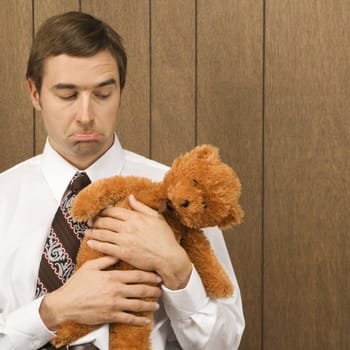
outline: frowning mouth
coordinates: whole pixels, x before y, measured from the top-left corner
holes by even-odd
[[[74,133],[71,137],[74,141],[79,142],[91,142],[98,141],[102,138],[102,134],[98,132],[93,131],[91,132],[78,132]]]

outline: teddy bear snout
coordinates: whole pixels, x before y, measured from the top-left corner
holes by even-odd
[[[166,206],[168,210],[173,210],[174,208],[171,200],[167,198],[166,201]]]

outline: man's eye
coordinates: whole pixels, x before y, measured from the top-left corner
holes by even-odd
[[[68,101],[73,100],[77,97],[77,93],[75,93],[67,96],[63,95],[64,96],[58,96],[63,100]]]
[[[105,94],[95,94],[95,96],[99,99],[103,100],[108,98],[111,94],[112,93],[109,93]]]

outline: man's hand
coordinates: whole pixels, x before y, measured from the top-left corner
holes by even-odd
[[[63,286],[44,297],[39,310],[42,319],[48,329],[56,330],[59,325],[65,321],[69,320],[88,325],[95,325],[115,322],[138,326],[142,326],[149,323],[149,319],[129,313],[131,312],[154,311],[158,309],[159,305],[155,302],[140,300],[146,297],[158,298],[161,294],[161,289],[157,286],[151,286],[147,284],[158,285],[161,280],[157,274],[138,270],[126,271],[111,270],[107,271],[103,270],[116,263],[118,259],[110,256],[106,256],[101,258],[89,261],[82,265]]]
[[[138,201],[131,195],[129,198],[129,202],[133,210],[115,207],[111,207],[104,210],[94,221],[91,229],[86,231],[86,236],[92,239],[87,242],[90,247],[108,255],[125,261],[139,269],[149,271],[155,271],[161,278],[165,286],[170,289],[180,289],[186,286],[190,277],[192,269],[192,264],[186,252],[177,242],[171,229],[162,215]]]

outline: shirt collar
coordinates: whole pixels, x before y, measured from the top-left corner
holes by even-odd
[[[50,143],[46,140],[45,146],[43,152],[41,165],[44,176],[48,184],[52,191],[54,196],[58,203],[60,202],[64,192],[75,173],[79,170],[67,161],[61,156],[51,147]],[[84,170],[87,174],[92,182],[93,182],[102,178],[114,176],[120,174],[124,164],[124,152],[116,135],[115,134],[113,146],[88,168]]]

